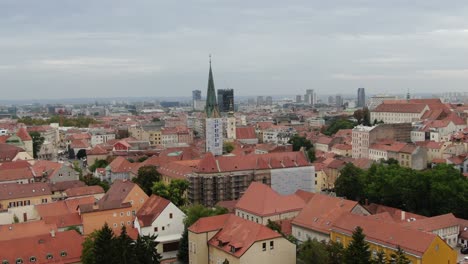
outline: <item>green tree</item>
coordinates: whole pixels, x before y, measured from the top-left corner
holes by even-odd
[[[328,255],[325,244],[315,239],[311,240],[309,237],[309,239],[300,245],[299,248],[297,256],[300,261],[300,263],[307,264],[319,264],[328,263],[329,260]]]
[[[266,226],[274,231],[278,232],[278,233],[282,234],[281,227],[278,223],[275,222],[270,220],[269,218]]]
[[[357,121],[358,124],[362,124],[364,118],[363,114],[363,110],[361,109],[356,109],[358,110],[354,111],[353,116]]]
[[[102,229],[98,232],[96,237],[94,241],[94,248],[93,250],[94,260],[96,264],[105,263],[117,264],[118,262],[116,251],[116,244],[114,238],[114,234],[111,228],[110,229],[106,222]]]
[[[362,111],[363,113],[363,120],[362,124],[365,126],[371,126],[370,113],[369,109],[366,107],[364,107]]]
[[[136,263],[141,264],[159,264],[162,257],[157,251],[156,247],[157,247],[158,243],[156,240],[157,235],[145,236],[141,236],[139,235],[135,243],[135,247]]]
[[[338,242],[330,241],[326,244],[326,248],[328,255],[328,264],[342,264],[344,261],[344,248],[342,244]]]
[[[97,185],[100,186],[106,191],[110,188],[109,183],[106,181],[102,181],[98,178],[94,177],[92,174],[88,174],[88,175],[80,177],[80,180],[84,182],[87,186],[93,186]]]
[[[223,146],[225,153],[231,153],[234,149],[235,147],[233,143],[229,142],[225,142],[223,145]]]
[[[365,240],[365,236],[362,228],[358,226],[353,233],[351,241],[346,249],[345,248],[344,259],[346,264],[370,264],[371,262],[370,258],[371,256],[368,243]]]
[[[308,150],[307,151],[307,156],[310,162],[314,162],[316,159],[315,148],[313,147]]]
[[[139,185],[142,189],[147,195],[151,195],[153,186],[155,182],[159,182],[161,177],[161,175],[157,170],[155,166],[148,165],[150,166],[143,166],[138,169],[138,172],[137,177],[133,178],[132,181]]]
[[[357,124],[349,120],[340,118],[334,121],[327,127],[323,133],[326,135],[330,136],[336,134],[337,131],[341,129],[352,129]]]
[[[341,170],[340,175],[335,182],[335,189],[337,196],[346,197],[347,199],[358,200],[363,197],[363,185],[361,179],[363,172],[361,169],[355,166],[351,163],[347,163],[343,169]]]
[[[184,209],[186,216],[184,220],[184,226],[185,226],[183,234],[179,244],[179,249],[177,255],[178,260],[184,263],[189,263],[188,244],[188,227],[189,227],[201,218],[204,217],[219,215],[228,213],[228,209],[221,207],[216,207],[212,208],[206,207],[200,204],[196,204],[185,208]]]
[[[97,230],[87,236],[82,244],[82,248],[81,261],[84,264],[97,264],[95,261],[94,246],[97,235],[101,231]]]
[[[383,251],[378,251],[380,252],[377,252],[376,258],[372,260],[372,264],[387,264],[386,255]]]
[[[188,181],[180,179],[173,180],[167,185],[162,182],[155,182],[152,188],[152,193],[162,197],[169,200],[177,206],[180,207],[185,205],[187,201],[185,195],[186,190],[188,189],[189,185]]]
[[[410,264],[411,262],[405,255],[404,251],[402,250],[400,246],[397,246],[397,250],[395,253],[391,254],[391,257],[389,261],[389,264]]]
[[[40,133],[35,131],[29,132],[29,134],[32,139],[33,147],[33,156],[35,159],[38,158],[38,153],[39,153],[43,143],[44,143],[45,139],[46,138],[42,137]]]
[[[313,145],[310,140],[309,140],[304,137],[300,136],[296,134],[297,135],[292,136],[288,142],[290,144],[292,144],[293,150],[294,151],[298,151],[303,147],[306,151],[312,148],[313,146]]]
[[[96,159],[92,165],[88,168],[91,172],[95,172],[97,168],[106,168],[109,164],[110,163],[106,160],[100,159]]]
[[[117,257],[117,262],[121,264],[127,264],[134,263],[135,257],[136,259],[135,249],[133,241],[128,235],[126,230],[126,226],[123,226],[120,233],[119,237],[117,237],[114,243],[116,244],[116,252],[118,252]]]

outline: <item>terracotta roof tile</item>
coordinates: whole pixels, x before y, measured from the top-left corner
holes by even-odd
[[[49,234],[50,231],[53,230],[57,231],[57,226],[54,224],[48,224],[41,220],[40,221],[36,221],[19,223],[6,225],[0,225],[0,241],[9,241],[9,240],[45,234]],[[2,253],[4,252],[2,247]]]
[[[25,127],[20,127],[22,128],[19,128],[16,134],[23,142],[26,141],[32,141],[32,139],[28,132],[27,131]]]
[[[236,205],[236,209],[242,210],[258,216],[268,216],[290,212],[299,211],[305,206],[305,201],[295,194],[282,196],[266,185],[261,183],[252,182],[239,200]]]
[[[236,257],[240,257],[256,242],[276,238],[281,238],[281,235],[267,227],[244,219],[231,214],[227,214],[225,215],[201,218],[188,229],[191,231],[197,233],[219,230],[208,242],[210,245]],[[231,246],[237,249],[233,254],[231,251]],[[223,245],[219,245],[219,241],[223,241]]]
[[[441,229],[456,226],[458,225],[458,221],[456,217],[451,213],[447,214],[426,218],[420,219],[418,219],[410,222],[402,223],[402,226],[421,231],[430,232]]]
[[[52,193],[49,186],[45,183],[32,183],[26,184],[8,183],[6,184],[0,184],[0,200],[16,199],[21,198],[40,196],[47,195],[51,195]]]
[[[64,192],[66,195],[68,197],[87,196],[98,194],[103,194],[105,193],[104,189],[100,186],[96,185],[97,186],[91,186],[75,187],[65,190]]]
[[[349,213],[345,213],[340,218],[336,220],[332,227],[332,230],[345,233],[351,235],[357,226],[360,226],[366,236],[366,240],[381,244],[396,249],[398,245],[406,252],[415,254],[421,257],[426,251],[436,237],[436,235],[402,227],[401,225],[380,220],[375,218],[375,216],[362,216]]]
[[[250,126],[249,126],[247,127],[236,127],[236,138],[239,139],[254,139],[258,137],[256,137],[255,128]]]
[[[325,234],[329,234],[332,225],[343,213],[352,211],[358,204],[357,202],[349,200],[316,193],[309,201],[293,221],[292,224],[321,232]]]
[[[55,238],[48,234],[34,236],[30,236],[25,238],[18,238],[8,241],[4,241],[0,242],[0,248],[2,248],[2,255],[1,259],[9,261],[9,263],[16,263],[17,258],[21,258],[25,263],[29,263],[29,258],[34,255],[37,259],[36,263],[42,264],[49,263],[76,263],[80,262],[82,247],[82,245],[84,238],[74,230],[55,233]],[[53,254],[53,259],[49,260],[46,259],[47,254]],[[61,256],[62,252],[66,252],[66,256]]]
[[[151,226],[154,221],[170,203],[168,200],[156,195],[151,195],[137,213],[136,217],[137,217],[139,221],[141,226],[144,227]]]

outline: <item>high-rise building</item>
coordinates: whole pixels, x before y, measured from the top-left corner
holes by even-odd
[[[337,108],[339,108],[343,106],[343,99],[341,95],[336,95],[335,98],[335,104]]]
[[[227,112],[234,111],[234,90],[232,89],[218,89],[217,92],[218,107],[221,113],[222,112]]]
[[[301,103],[302,101],[302,96],[300,95],[296,95],[296,103]]]
[[[307,88],[306,93],[304,96],[304,103],[307,104],[315,105],[317,102],[317,98],[316,94],[313,89],[308,89]]]
[[[193,90],[192,93],[192,99],[193,101],[200,100],[201,100],[202,96],[201,95],[201,90]]]
[[[209,75],[205,113],[206,114],[205,127],[206,152],[210,152],[214,155],[222,155],[223,147],[223,122],[219,112],[218,105],[216,101],[216,95],[213,77],[211,65],[211,58],[210,60]]]
[[[272,105],[273,103],[273,101],[272,96],[267,96],[265,102],[266,100],[266,105]]]
[[[257,96],[257,106],[264,105],[265,101],[264,103],[264,97],[262,96]]]
[[[329,96],[328,99],[328,103],[329,105],[333,105],[335,101],[334,99],[336,99],[332,96]]]
[[[362,108],[366,106],[366,104],[365,89],[363,88],[358,88],[357,101],[357,107]]]

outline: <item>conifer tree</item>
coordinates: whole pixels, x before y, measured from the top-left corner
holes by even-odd
[[[371,255],[370,256],[369,246],[365,240],[365,236],[362,228],[358,226],[353,233],[352,240],[348,246],[345,251],[345,264],[369,264],[371,263],[370,259]]]
[[[95,240],[94,241],[94,248],[93,252],[95,261],[94,263],[98,264],[105,263],[111,264],[115,264],[119,263],[116,257],[116,249],[114,237],[114,233],[106,222],[102,229],[98,232]]]

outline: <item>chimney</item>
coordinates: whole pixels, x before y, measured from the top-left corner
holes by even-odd
[[[405,216],[405,211],[402,210],[401,213],[401,220],[404,221],[406,217],[405,218],[406,214]]]
[[[53,228],[50,232],[52,238],[55,238],[55,231]]]

